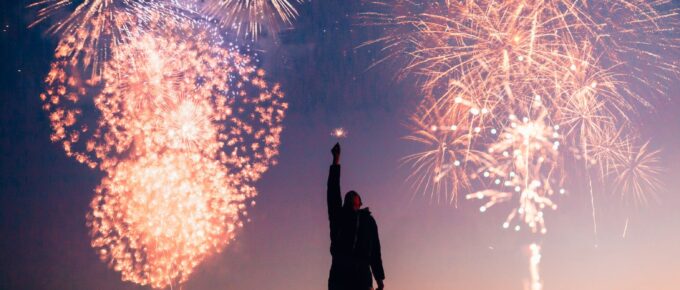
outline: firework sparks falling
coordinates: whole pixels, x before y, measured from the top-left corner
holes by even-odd
[[[265,80],[265,72],[254,65],[250,57],[240,53],[237,47],[223,47],[208,26],[195,22],[166,21],[159,17],[153,29],[138,31],[128,44],[113,51],[103,70],[101,81],[96,84],[79,77],[80,69],[67,59],[56,59],[46,79],[48,89],[41,97],[52,124],[52,140],[61,143],[67,155],[91,167],[104,170],[108,174],[96,191],[87,220],[92,236],[92,246],[97,249],[102,260],[121,273],[123,280],[159,288],[185,282],[195,267],[209,256],[222,250],[233,238],[247,216],[246,205],[257,193],[252,184],[275,162],[280,142],[281,125],[287,105],[282,101],[283,95],[278,85],[270,85]],[[85,110],[89,106],[95,106],[97,113]]]
[[[481,212],[500,202],[518,200],[519,206],[512,211],[503,226],[507,228],[516,217],[534,232],[546,233],[542,209],[557,207],[550,197],[555,192],[565,193],[566,161],[581,160],[586,172],[596,166],[602,181],[614,171],[629,167],[626,182],[616,181],[635,195],[645,192],[634,188],[657,184],[659,172],[651,158],[647,158],[648,167],[636,165],[646,150],[628,150],[625,145],[634,126],[638,107],[652,107],[656,97],[666,94],[663,85],[678,76],[677,59],[663,57],[680,53],[680,37],[672,31],[680,17],[670,1],[640,1],[612,0],[595,3],[567,0],[533,1],[396,1],[372,1],[376,10],[359,15],[363,24],[382,26],[386,32],[384,36],[364,45],[383,44],[388,58],[403,59],[402,76],[415,75],[425,98],[413,118],[412,134],[407,139],[423,144],[427,149],[406,158],[413,166],[415,184],[422,192],[443,191],[454,199],[460,190],[481,187],[485,189],[466,195],[467,199],[488,199]],[[466,156],[480,156],[479,162],[467,162]],[[518,119],[508,121],[507,116],[525,116],[526,120]],[[640,94],[641,88],[655,94]],[[508,140],[524,140],[515,144]]]
[[[489,146],[488,150],[491,157],[485,160],[480,168],[480,174],[493,189],[487,189],[466,195],[466,199],[488,199],[487,203],[480,207],[480,211],[484,212],[495,204],[513,199],[515,195],[519,195],[519,207],[512,210],[503,225],[504,228],[509,228],[516,217],[523,223],[528,225],[533,232],[545,233],[544,209],[556,209],[557,205],[549,198],[558,191],[552,184],[561,185],[559,174],[561,170],[559,157],[560,141],[559,126],[552,126],[548,123],[546,110],[541,106],[533,117],[524,117],[520,118],[515,115],[509,115],[509,124],[499,135],[499,140]],[[518,230],[522,227],[518,223],[513,229]],[[564,189],[559,189],[559,192],[564,193]]]
[[[204,12],[209,15],[217,19],[224,25],[228,27],[232,27],[240,34],[250,35],[251,38],[256,39],[265,29],[272,33],[278,31],[281,26],[291,26],[293,21],[298,16],[298,12],[293,3],[302,3],[302,0],[210,0],[204,3]]]

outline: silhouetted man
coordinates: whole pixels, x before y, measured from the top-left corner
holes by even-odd
[[[332,149],[333,163],[330,168],[327,186],[327,200],[330,229],[332,262],[328,284],[329,290],[368,290],[372,288],[372,282],[371,271],[378,285],[378,290],[384,289],[383,281],[385,277],[381,257],[381,253],[377,225],[368,208],[361,209],[362,202],[360,196],[354,191],[349,191],[345,196],[343,205],[341,201],[340,180],[340,146],[338,142]]]

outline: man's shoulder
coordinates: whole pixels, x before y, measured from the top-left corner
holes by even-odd
[[[375,223],[375,220],[369,208],[368,207],[359,210],[359,214],[364,218],[368,220],[373,223]]]

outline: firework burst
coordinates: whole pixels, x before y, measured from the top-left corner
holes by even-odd
[[[428,194],[443,192],[453,199],[461,189],[485,188],[465,196],[469,199],[488,199],[480,209],[484,211],[501,201],[519,201],[519,206],[512,211],[503,225],[508,228],[516,217],[521,222],[512,228],[519,229],[524,223],[534,232],[546,232],[542,208],[557,208],[550,196],[556,192],[565,192],[565,160],[582,160],[587,173],[595,166],[603,181],[612,172],[628,168],[628,174],[619,176],[626,182],[615,181],[634,195],[644,194],[639,186],[654,187],[658,182],[654,151],[644,146],[626,146],[640,107],[652,107],[656,97],[665,95],[664,84],[678,76],[677,59],[664,57],[680,53],[680,39],[673,29],[679,20],[677,9],[668,1],[635,1],[619,0],[591,2],[564,0],[536,1],[396,1],[371,2],[376,10],[359,15],[363,24],[384,27],[385,35],[364,45],[382,44],[388,58],[404,59],[401,76],[414,75],[425,97],[412,120],[412,133],[407,139],[423,144],[427,149],[404,159],[414,167],[412,179],[417,187]],[[476,162],[466,162],[466,156],[477,156]],[[646,165],[637,166],[643,158]]]
[[[96,83],[84,81],[76,74],[81,70],[66,59],[56,60],[47,78],[48,89],[42,96],[53,127],[52,141],[61,143],[68,156],[107,173],[92,202],[88,222],[92,235],[92,246],[98,250],[101,258],[122,275],[123,280],[159,288],[185,282],[196,266],[211,255],[222,250],[232,240],[246,215],[246,205],[257,193],[252,184],[275,162],[280,142],[281,125],[287,105],[278,85],[270,85],[264,80],[265,72],[254,65],[250,57],[240,53],[237,47],[224,47],[209,26],[196,22],[165,21],[158,17],[152,29],[137,32],[128,44],[114,51],[107,62],[100,81]],[[96,107],[96,113],[88,110],[88,106]]]

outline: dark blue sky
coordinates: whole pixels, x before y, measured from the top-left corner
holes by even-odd
[[[504,231],[500,226],[508,207],[494,208],[482,216],[474,203],[461,200],[459,208],[437,202],[412,190],[404,181],[409,167],[399,166],[399,159],[418,148],[401,138],[408,133],[404,125],[419,98],[412,80],[396,81],[394,68],[386,65],[366,70],[378,55],[373,48],[354,49],[359,43],[376,35],[374,29],[353,26],[351,17],[362,7],[352,1],[315,1],[303,5],[295,30],[286,33],[276,42],[266,36],[257,45],[269,79],[281,83],[291,106],[284,124],[279,165],[270,169],[258,183],[257,206],[251,210],[252,223],[248,223],[232,245],[200,266],[183,289],[324,289],[330,265],[329,243],[324,194],[331,147],[335,141],[329,134],[333,127],[346,127],[350,136],[343,140],[343,191],[353,189],[361,193],[365,204],[372,209],[380,228],[388,289],[523,289],[522,281],[528,277],[525,246],[533,239],[527,235]],[[49,123],[38,97],[43,88],[42,81],[51,61],[55,39],[44,35],[45,27],[26,29],[31,16],[25,1],[1,1],[0,6],[0,176],[0,289],[144,289],[120,280],[120,275],[101,263],[91,246],[84,215],[102,175],[67,158],[57,144],[51,144]],[[549,233],[539,239],[543,246],[542,272],[546,290],[588,289],[599,290],[678,289],[680,274],[680,86],[676,84],[668,95],[675,101],[662,104],[656,111],[642,115],[644,136],[652,137],[654,147],[664,148],[665,191],[660,193],[661,202],[639,210],[623,209],[617,197],[605,192],[597,196],[599,232],[596,237],[592,232],[588,194],[579,188],[560,200],[560,210],[547,213]],[[627,238],[620,237],[627,216],[630,220]]]

